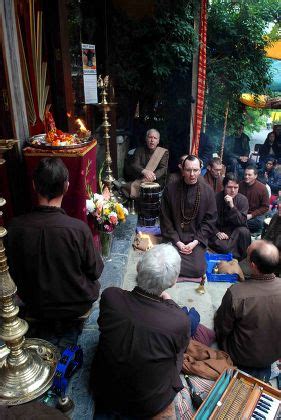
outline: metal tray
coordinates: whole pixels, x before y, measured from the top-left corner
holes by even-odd
[[[94,136],[87,137],[82,141],[78,143],[74,143],[69,145],[65,145],[53,146],[48,143],[45,142],[46,134],[39,134],[29,138],[27,141],[27,145],[31,147],[39,149],[54,150],[69,149],[80,148],[85,146],[89,144],[94,140]],[[35,144],[31,142],[36,141]]]

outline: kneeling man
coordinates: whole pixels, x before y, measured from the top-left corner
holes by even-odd
[[[94,361],[92,375],[92,380],[94,387],[94,395],[97,407],[96,418],[102,413],[123,415],[137,417],[151,417],[165,411],[173,411],[171,405],[176,395],[183,387],[179,374],[181,370],[183,361],[183,354],[189,342],[190,334],[190,322],[187,316],[170,297],[165,291],[176,283],[180,267],[180,258],[177,252],[171,245],[160,244],[145,253],[137,268],[137,286],[132,292],[113,287],[105,289],[101,296],[100,309],[100,315],[98,321],[100,336],[97,352]]]
[[[251,242],[251,237],[250,232],[247,226],[247,215],[249,207],[248,201],[246,197],[238,192],[239,186],[238,177],[232,173],[228,173],[223,180],[223,184],[224,190],[216,194],[216,198],[218,215],[215,232],[215,236],[209,240],[209,245],[212,250],[219,253],[226,253],[231,252],[236,259],[240,260],[246,257],[247,249]]]
[[[178,181],[168,184],[164,191],[161,204],[160,219],[161,232],[164,239],[171,242],[179,250],[181,257],[181,265],[180,276],[192,278],[197,278],[202,276],[206,271],[205,251],[208,244],[208,240],[213,233],[217,215],[215,195],[212,189],[200,176],[200,161],[196,156],[188,155],[184,160],[182,164],[182,177]]]
[[[229,354],[234,364],[243,370],[254,376],[263,380],[270,380],[270,365],[281,357],[281,342],[280,338],[281,322],[280,310],[281,304],[281,279],[275,277],[274,273],[279,261],[279,251],[273,244],[263,240],[257,240],[250,245],[247,251],[251,270],[251,279],[244,282],[233,285],[226,291],[221,304],[215,316],[214,325],[217,338],[220,347]]]

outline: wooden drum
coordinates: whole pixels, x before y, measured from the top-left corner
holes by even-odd
[[[159,216],[160,198],[161,188],[159,184],[155,182],[143,182],[140,186],[140,191],[139,214],[139,224],[142,226],[154,226],[157,218]]]

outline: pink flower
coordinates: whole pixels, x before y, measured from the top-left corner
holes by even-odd
[[[118,220],[116,216],[112,215],[109,216],[110,223],[114,224],[115,226],[118,222]]]
[[[114,229],[114,225],[109,225],[105,224],[104,227],[105,231],[109,233],[113,231]]]

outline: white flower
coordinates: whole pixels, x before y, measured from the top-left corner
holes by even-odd
[[[86,200],[86,206],[87,214],[89,214],[93,212],[96,208],[96,207],[92,199],[88,199],[90,200]]]
[[[104,199],[103,195],[95,193],[93,197],[94,202],[95,201],[99,201],[103,202],[104,200]]]

